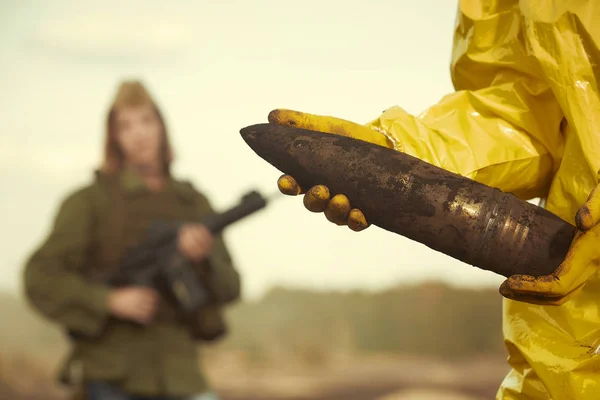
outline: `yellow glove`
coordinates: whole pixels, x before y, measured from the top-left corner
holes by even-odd
[[[349,199],[343,194],[336,194],[332,197],[328,188],[323,185],[317,185],[311,188],[301,188],[293,177],[288,175],[284,175],[278,179],[278,188],[283,194],[295,196],[304,193],[304,205],[311,212],[323,212],[328,220],[339,225],[346,225],[354,231],[360,231],[368,227],[367,221],[361,210],[351,208]],[[268,117],[269,123],[340,135],[391,148],[393,147],[391,141],[381,133],[365,126],[334,117],[318,116],[290,110],[277,109],[271,112]]]
[[[590,277],[597,273],[600,268],[600,211],[600,183],[591,193],[587,201],[577,212],[576,219],[578,231],[564,260],[553,274],[535,278],[527,275],[515,275],[508,278],[500,287],[500,293],[507,298],[528,303],[542,305],[561,305],[570,299],[587,281]]]

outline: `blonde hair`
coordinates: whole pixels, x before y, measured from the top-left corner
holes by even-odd
[[[169,142],[167,129],[162,115],[151,95],[141,82],[133,80],[131,81],[125,81],[120,84],[107,116],[104,155],[103,163],[101,167],[101,171],[108,174],[114,174],[119,172],[123,168],[124,162],[124,157],[116,138],[117,131],[116,118],[118,112],[123,109],[127,108],[143,106],[151,106],[155,112],[162,127],[162,142],[160,152],[161,161],[165,174],[170,175],[170,166],[173,160],[173,153]]]

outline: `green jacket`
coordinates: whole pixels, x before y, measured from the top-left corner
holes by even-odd
[[[97,173],[94,183],[69,195],[62,203],[49,236],[27,261],[24,273],[25,292],[31,304],[42,314],[77,335],[73,342],[72,351],[61,374],[62,379],[69,381],[71,373],[75,372],[80,380],[112,382],[130,393],[152,396],[158,395],[175,396],[189,395],[207,390],[208,386],[199,368],[198,344],[193,340],[184,324],[174,317],[176,311],[167,300],[162,301],[157,317],[151,325],[143,327],[111,317],[107,309],[107,297],[111,289],[104,282],[110,273],[114,272],[125,249],[139,241],[150,223],[156,219],[197,221],[212,211],[209,202],[189,183],[170,179],[165,189],[158,194],[147,190],[137,175],[129,170],[116,177],[110,177]],[[217,237],[214,250],[204,266],[209,268],[210,284],[218,301],[225,304],[236,299],[240,296],[240,280],[222,238]]]

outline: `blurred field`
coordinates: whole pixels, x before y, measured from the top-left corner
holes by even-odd
[[[499,384],[507,370],[501,335],[501,301],[495,290],[484,291],[458,290],[434,283],[413,287],[399,287],[378,293],[356,292],[345,293],[298,290],[275,288],[258,302],[238,304],[227,313],[233,334],[223,342],[203,349],[202,361],[215,387],[225,400],[374,400],[476,400],[493,398]],[[16,296],[0,295],[0,314],[4,323],[0,329],[0,400],[57,400],[65,398],[67,392],[53,383],[53,374],[67,347],[61,332],[38,317]]]
[[[432,358],[389,356],[357,356],[346,359],[341,358],[325,367],[292,366],[284,364],[250,368],[213,368],[211,372],[214,382],[226,399],[233,400],[285,399],[304,400],[346,399],[351,400],[383,399],[390,400],[409,398],[427,400],[433,398],[441,400],[453,393],[456,399],[476,400],[493,398],[501,379],[507,371],[504,360],[500,357],[486,357],[449,361]]]

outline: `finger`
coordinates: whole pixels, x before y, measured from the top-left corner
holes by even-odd
[[[149,323],[152,319],[153,315],[151,312],[139,312],[135,317],[135,318],[137,322],[145,325]]]
[[[340,135],[352,138],[366,141],[386,147],[394,147],[386,136],[374,130],[362,125],[342,119],[333,117],[315,115],[292,110],[281,109],[277,109],[270,112],[268,117],[268,121],[273,124],[281,125],[322,132]]]
[[[190,240],[191,233],[189,228],[186,228],[181,231],[179,236],[180,242],[182,245],[186,245],[189,244]]]
[[[600,185],[597,185],[590,194],[586,202],[578,211],[576,215],[576,219],[577,227],[581,230],[585,231],[590,229],[597,224],[600,220]]]
[[[563,285],[560,278],[553,275],[548,275],[539,277],[535,277],[526,275],[514,275],[505,280],[500,288],[500,293],[505,297],[515,299],[521,301],[531,302],[535,301],[535,304],[559,305],[564,303],[572,296],[586,283],[585,279]]]
[[[151,296],[155,296],[158,295],[157,291],[154,289],[150,287],[144,286],[138,286],[138,288],[140,292]]]
[[[160,292],[153,288],[149,288],[149,290],[153,297],[158,300],[160,299]]]
[[[152,300],[138,304],[138,309],[142,314],[153,313],[158,307],[158,301]]]
[[[506,292],[501,293],[503,297],[504,297],[510,300],[522,302],[536,305],[545,306],[558,306],[563,304],[568,300],[570,296],[556,297],[552,297],[540,298],[535,296],[513,293],[504,291]]]
[[[153,303],[155,300],[151,294],[141,294],[138,298],[136,302],[137,307],[145,307]]]
[[[203,225],[201,225],[199,230],[202,240],[206,247],[211,247],[214,242],[214,235]]]
[[[513,275],[506,279],[503,285],[506,288],[515,293],[525,295],[532,295],[539,298],[550,297],[561,297],[567,294],[560,283],[560,280],[554,275],[548,275],[537,277],[526,275]]]
[[[563,262],[552,274],[538,277],[526,275],[514,275],[506,279],[501,287],[501,294],[504,290],[509,296],[512,292],[519,296],[533,296],[537,298],[557,298],[566,296],[573,292],[586,283],[588,279],[598,271],[597,252],[597,244],[600,240],[600,236],[598,231],[593,229],[579,234],[571,246]]]
[[[303,202],[305,206],[309,211],[314,212],[323,212],[326,207],[330,197],[329,189],[323,185],[317,185],[310,189],[304,196]]]
[[[201,251],[198,249],[193,247],[189,249],[184,253],[183,253],[185,257],[189,260],[194,261],[198,261],[200,257]]]
[[[147,296],[147,300],[149,303],[154,305],[158,303],[160,299],[160,298],[159,294],[155,291],[151,289],[150,290]]]
[[[204,254],[207,254],[204,252],[199,250],[188,256],[189,260],[193,261],[194,262],[199,262],[203,260],[204,258]]]
[[[142,307],[140,307],[140,312],[144,315],[152,315],[156,311],[158,307],[158,303],[157,302],[155,303],[148,303],[146,304]]]
[[[278,179],[277,184],[280,192],[286,195],[294,196],[298,195],[302,193],[302,189],[297,182],[292,176],[288,175],[283,175]]]
[[[201,252],[203,247],[204,247],[204,243],[203,236],[201,232],[195,231],[190,230],[187,235],[183,238],[182,243],[184,249],[186,254],[197,254]]]
[[[193,250],[193,244],[188,234],[182,234],[179,241],[179,251],[183,254],[189,254],[194,251]]]
[[[141,318],[150,310],[150,306],[146,303],[139,301],[135,306],[131,311],[132,311],[132,315],[136,318]]]
[[[140,298],[146,300],[150,300],[156,298],[158,295],[156,291],[151,288],[147,287],[139,287],[139,292]]]
[[[152,307],[150,305],[146,304],[142,305],[139,305],[135,311],[136,317],[142,319],[146,317],[151,313],[152,309]]]
[[[210,246],[213,240],[213,237],[209,230],[203,225],[199,225],[193,227],[190,231],[190,239],[192,243],[195,247],[202,247],[202,248]]]
[[[567,294],[562,296],[550,297],[537,296],[537,295],[519,293],[514,291],[509,288],[505,281],[501,286],[499,290],[500,294],[504,297],[511,300],[523,302],[531,304],[546,306],[559,306],[565,303],[571,299],[578,291],[579,287]]]
[[[196,262],[201,261],[208,250],[206,249],[204,245],[195,245],[191,247],[190,247],[187,253],[185,253],[186,257],[192,261]]]
[[[365,229],[369,226],[363,213],[358,209],[353,209],[349,212],[347,224],[350,229],[357,232],[361,231]]]
[[[205,238],[203,234],[201,237],[195,237],[188,250],[188,255],[197,262],[200,259],[210,251],[213,245],[211,237],[206,237]]]
[[[138,303],[137,304],[137,309],[143,311],[143,312],[147,312],[151,310],[156,307],[158,303],[158,299],[151,297],[147,297],[149,298],[140,299]]]
[[[189,247],[189,253],[196,256],[201,253],[203,252],[206,247],[206,245],[203,239],[198,237],[194,237],[193,239],[192,237]]]
[[[201,242],[205,236],[205,232],[202,227],[203,226],[194,226],[189,228],[188,235],[192,243]]]
[[[350,206],[350,202],[346,196],[342,194],[338,194],[333,197],[327,204],[325,210],[325,215],[328,220],[338,225],[346,225],[349,213],[351,208]]]

